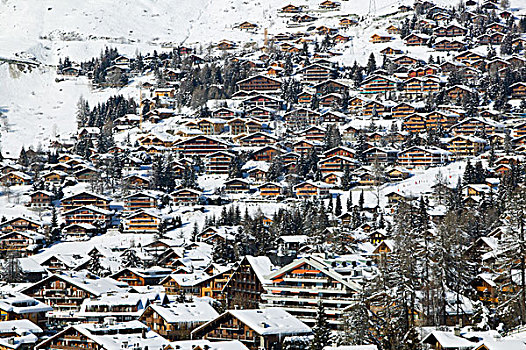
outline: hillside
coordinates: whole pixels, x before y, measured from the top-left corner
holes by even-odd
[[[77,61],[90,59],[100,53],[106,46],[115,47],[123,54],[134,56],[138,51],[146,53],[183,43],[192,47],[205,47],[210,43],[225,39],[246,43],[255,42],[262,44],[264,39],[263,28],[267,28],[271,35],[286,29],[288,17],[278,15],[278,9],[285,4],[277,0],[254,1],[232,0],[219,1],[191,0],[174,1],[168,0],[113,1],[105,0],[74,0],[70,1],[34,0],[27,1],[5,0],[0,3],[0,58],[30,58],[42,63],[40,68],[30,73],[19,74],[15,68],[0,64],[0,110],[3,114],[0,121],[0,140],[2,149],[9,156],[16,156],[22,146],[45,146],[48,138],[58,135],[65,136],[75,130],[74,115],[78,99],[82,96],[92,103],[102,101],[112,94],[123,93],[135,96],[139,93],[134,90],[122,91],[111,89],[104,91],[94,91],[83,79],[73,82],[55,82],[56,75],[54,66],[65,56]],[[368,15],[370,4],[366,1],[344,1],[339,11],[321,14],[317,24],[334,25],[343,14]],[[362,46],[367,44],[367,39],[360,39],[373,19],[352,31],[358,42],[356,46],[347,50],[346,61],[355,59],[365,61],[368,50]],[[376,0],[376,14],[380,15],[393,12],[404,1]],[[245,20],[257,23],[261,27],[256,34],[242,31],[232,28],[237,24]],[[303,4],[315,8],[318,1],[293,1],[296,5]]]

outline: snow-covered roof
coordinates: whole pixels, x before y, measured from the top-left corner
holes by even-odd
[[[232,310],[226,311],[229,313],[259,334],[264,335],[278,334],[282,335],[293,334],[307,334],[311,332],[311,328],[286,311],[280,308],[268,308],[266,309],[238,310]]]
[[[523,340],[515,339],[500,339],[496,340],[485,340],[475,345],[473,348],[476,349],[480,348],[483,344],[488,350],[526,350],[526,345]]]
[[[212,277],[203,272],[194,272],[196,273],[186,274],[171,274],[165,278],[169,278],[173,279],[179,286],[184,287],[190,287],[198,284]],[[162,285],[163,281],[161,281]]]
[[[112,324],[94,324],[90,323],[71,326],[80,333],[93,340],[103,348],[107,350],[119,350],[123,349],[125,344],[127,346],[131,344],[140,344],[143,348],[156,349],[161,349],[168,344],[168,341],[153,331],[149,331],[147,326],[139,321],[131,321],[127,322]],[[57,337],[61,337],[63,333],[69,331],[69,328],[46,340],[48,341]],[[145,331],[144,337],[142,332]]]
[[[114,291],[119,292],[124,292],[128,289],[126,284],[108,277],[102,278],[87,278],[92,275],[85,271],[68,274],[54,274],[26,288],[27,290],[33,286],[45,283],[50,279],[57,278],[71,284],[96,296],[99,296],[105,293]]]
[[[349,345],[345,345],[341,346],[335,346],[337,347],[327,346],[322,349],[324,350],[376,350],[378,349],[376,345],[353,345],[347,346]]]
[[[244,344],[237,340],[227,341],[212,342],[208,340],[202,339],[204,340],[188,340],[171,342],[170,344],[173,349],[186,350],[193,350],[197,347],[204,349],[206,348],[210,350],[249,350]]]
[[[268,283],[269,281],[264,277],[271,272],[274,267],[268,257],[264,256],[255,257],[251,256],[246,256],[247,260],[252,267],[255,273],[259,280],[263,283]]]
[[[172,303],[168,305],[151,304],[149,307],[161,316],[167,323],[202,323],[210,321],[218,317],[219,313],[207,302],[199,301],[189,303]]]
[[[433,331],[426,336],[422,341],[422,343],[434,344],[438,342],[443,349],[469,349],[473,348],[475,344],[468,340],[464,338],[457,336],[453,332],[439,331]]]
[[[0,322],[0,337],[4,333],[10,333],[14,332],[21,335],[24,332],[30,332],[36,334],[44,333],[42,329],[31,321],[27,319],[22,319],[18,320],[14,320],[4,321]]]
[[[31,297],[25,295],[21,293],[14,292],[12,293],[0,293],[0,310],[10,313],[21,314],[52,311],[52,308],[44,303],[37,300]]]

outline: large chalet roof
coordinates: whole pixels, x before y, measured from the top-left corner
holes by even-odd
[[[274,267],[269,258],[265,256],[253,257],[255,256],[246,256],[246,261],[250,264],[256,275],[259,280],[263,283],[270,282],[264,277],[271,272]]]
[[[35,225],[40,226],[44,225],[44,223],[30,218],[24,217],[19,216],[12,219],[10,219],[4,222],[0,223],[0,227],[3,227],[8,225],[13,222],[20,220],[24,220]]]
[[[63,197],[61,201],[72,199],[81,195],[87,195],[95,197],[99,199],[107,201],[111,201],[111,198],[107,196],[102,195],[95,193],[87,191],[82,191]]]
[[[113,214],[113,211],[103,209],[95,206],[89,205],[85,206],[81,206],[73,209],[68,210],[62,214],[66,215],[82,210],[86,210],[86,209],[90,211],[105,215],[109,215]]]
[[[147,197],[155,199],[157,199],[161,198],[164,194],[163,192],[159,191],[147,190],[143,190],[145,191],[140,191],[131,193],[123,197],[124,198],[143,197]]]
[[[47,339],[38,345],[38,349],[44,349],[47,344],[54,340],[74,331],[80,333],[98,344],[102,349],[109,350],[122,350],[125,344],[136,344],[140,343],[144,348],[157,349],[161,349],[168,344],[168,341],[153,331],[147,329],[149,328],[138,320],[114,324],[101,324],[88,323],[73,325]]]
[[[168,305],[151,304],[149,307],[163,318],[168,323],[172,323],[189,322],[194,323],[207,322],[218,317],[219,313],[207,302],[194,302],[190,303],[172,303]]]
[[[187,143],[200,138],[205,138],[212,141],[228,146],[231,144],[224,140],[207,135],[197,135],[199,136],[194,136],[190,138],[186,139],[180,141],[175,144],[176,146]]]
[[[171,274],[164,278],[160,283],[161,284],[165,283],[171,279],[175,281],[179,286],[184,287],[189,287],[197,285],[212,278],[213,277],[203,272],[194,272],[196,273],[180,274]]]
[[[432,344],[434,345],[438,343],[442,349],[472,349],[475,344],[468,340],[459,336],[456,336],[453,332],[439,331],[433,331],[426,336],[422,341],[422,343],[427,344]]]
[[[0,310],[10,313],[21,314],[33,313],[38,312],[45,312],[52,311],[53,308],[38,300],[20,293],[16,292],[10,293],[0,293]]]
[[[332,71],[334,68],[328,66],[321,63],[313,63],[308,66],[301,69],[300,72],[303,72],[309,69],[316,68],[320,68]]]
[[[497,128],[502,129],[506,126],[505,125],[492,119],[479,117],[471,117],[463,120],[454,125],[449,129],[452,129],[458,126],[465,124],[469,122],[477,122],[490,126]]]
[[[259,75],[252,76],[242,80],[239,81],[235,84],[239,84],[238,85],[245,82],[250,81],[257,78],[264,78],[273,81],[277,83],[281,83],[281,80],[274,78],[272,78],[268,76],[261,74],[257,74]]]
[[[310,265],[318,269],[323,273],[327,275],[341,283],[345,286],[357,292],[361,290],[361,286],[354,282],[348,280],[342,275],[334,271],[328,266],[321,262],[313,258],[309,257],[305,257],[300,259],[296,260],[276,271],[266,276],[267,279],[273,279],[288,272],[305,263]]]
[[[235,317],[261,335],[280,334],[280,335],[295,334],[307,334],[311,333],[311,328],[281,308],[266,308],[268,309],[256,310],[231,310],[227,311]]]
[[[447,156],[451,155],[451,152],[442,149],[437,147],[428,147],[418,146],[414,146],[409,148],[408,148],[399,152],[399,154],[401,154],[412,151],[419,150],[424,152],[427,153],[438,155]]]
[[[283,336],[290,335],[310,334],[312,332],[311,328],[281,308],[268,308],[264,309],[234,310],[227,311],[218,318],[225,317],[228,313],[240,321],[260,335],[262,336],[275,335],[279,335]],[[214,322],[213,320],[192,331],[195,332],[202,328],[207,327],[209,323]]]
[[[194,194],[199,196],[202,195],[202,192],[198,190],[190,188],[179,188],[170,193],[171,196],[179,194],[177,193],[186,192],[190,192]]]
[[[32,285],[27,287],[21,291],[23,293],[35,287],[56,279],[61,280],[87,292],[93,295],[98,296],[110,292],[125,292],[128,286],[125,284],[108,277],[102,278],[94,277],[96,278],[87,278],[91,275],[85,271],[72,274],[54,274]]]

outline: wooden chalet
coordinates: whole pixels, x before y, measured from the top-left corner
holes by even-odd
[[[208,321],[215,319],[219,315],[211,305],[205,302],[195,302],[191,303],[172,303],[167,305],[163,305],[152,303],[147,307],[139,318],[139,320],[163,337],[171,341],[184,340],[190,338],[191,331]]]
[[[110,223],[111,217],[114,212],[93,206],[80,206],[73,209],[67,210],[63,213],[66,225],[77,224],[88,224],[104,226]]]
[[[399,152],[397,161],[399,165],[403,166],[410,169],[413,168],[434,166],[444,164],[448,162],[450,158],[451,153],[447,151],[438,148],[424,147],[415,146]]]
[[[248,91],[260,91],[275,92],[281,90],[281,81],[264,75],[257,75],[237,82],[236,84],[239,90]]]
[[[370,38],[369,42],[374,43],[372,44],[386,43],[391,41],[395,38],[389,35],[383,35],[375,33]]]
[[[222,140],[216,139],[210,136],[203,135],[199,135],[179,142],[174,145],[174,150],[178,151],[186,156],[198,156],[210,154],[220,151],[224,151],[229,148],[229,144]]]
[[[23,217],[17,217],[0,223],[0,231],[4,233],[15,231],[39,231],[44,228],[44,224],[35,220]]]
[[[334,69],[331,67],[316,63],[314,63],[304,68],[299,72],[303,72],[303,79],[308,82],[322,82],[328,80],[332,78],[334,74]]]
[[[10,254],[13,254],[20,257],[23,256],[29,256],[35,254],[38,250],[44,246],[45,240],[45,236],[32,231],[13,231],[0,235],[0,254],[5,257]]]
[[[224,151],[216,152],[206,155],[206,168],[208,174],[228,174],[232,163],[236,157],[234,154]]]
[[[175,205],[187,205],[198,204],[203,192],[194,189],[186,188],[182,188],[174,191],[170,194]]]
[[[352,158],[348,158],[340,155],[337,155],[318,161],[318,167],[322,174],[337,172],[343,172],[347,168],[352,170],[358,167],[358,161]]]
[[[250,190],[250,183],[247,181],[243,179],[235,178],[236,179],[231,179],[224,182],[224,188],[225,192],[231,194],[248,193]]]
[[[422,46],[427,45],[428,41],[430,40],[430,36],[423,34],[415,33],[411,33],[403,39],[406,45],[409,46]]]
[[[123,227],[125,232],[130,233],[155,233],[159,231],[159,228],[163,220],[161,216],[153,210],[149,209],[140,209],[130,213],[126,216],[122,218]]]
[[[32,192],[30,195],[31,200],[28,204],[29,207],[36,208],[43,208],[50,207],[52,206],[52,202],[55,196],[52,192],[47,191],[43,190],[37,190],[39,191]]]
[[[396,78],[388,77],[387,76],[375,75],[364,80],[361,84],[361,89],[364,94],[372,94],[383,93],[394,90],[396,89],[399,82]]]
[[[1,176],[0,177],[0,183],[1,185],[10,187],[11,186],[20,186],[27,185],[31,184],[32,180],[31,176],[23,172],[19,171],[13,171],[8,173]]]
[[[263,132],[258,132],[240,137],[239,140],[239,145],[246,147],[262,147],[268,145],[275,144],[278,140],[277,138],[269,133]]]
[[[271,182],[267,182],[265,183],[264,183],[258,187],[259,191],[261,197],[271,199],[271,198],[275,198],[283,193],[284,189],[282,185],[275,183]]]
[[[124,197],[124,211],[128,212],[132,212],[141,209],[155,209],[160,203],[161,197],[161,193],[150,191],[143,191],[139,192],[132,193]]]
[[[252,152],[251,157],[256,161],[261,161],[272,162],[276,157],[281,155],[283,152],[282,150],[276,147],[272,146],[265,146],[261,148]]]
[[[65,197],[61,200],[61,204],[64,211],[66,211],[84,206],[92,206],[107,210],[109,209],[110,198],[97,194],[85,191]]]
[[[511,85],[510,84],[511,93],[511,97],[514,98],[518,99],[522,99],[526,98],[526,82],[518,82]]]
[[[246,110],[250,110],[254,108],[259,107],[266,108],[272,110],[281,110],[283,102],[281,99],[265,94],[258,94],[256,95],[250,96],[243,100],[241,104]],[[257,116],[257,114],[254,110],[249,113],[246,113],[250,116]]]
[[[258,307],[261,300],[261,294],[265,292],[264,285],[268,282],[264,276],[270,273],[273,267],[272,263],[268,257],[264,256],[259,257],[245,256],[241,261],[238,266],[233,272],[230,278],[224,287],[223,291],[227,296],[227,305],[230,307],[235,307],[235,305],[242,308],[253,309]]]
[[[300,108],[286,113],[284,116],[284,118],[288,126],[295,127],[299,128],[311,125],[315,125],[319,124],[322,115],[318,112],[310,109],[304,108]]]
[[[332,186],[325,184],[327,183],[319,182],[306,181],[301,183],[294,186],[293,191],[297,198],[312,198],[314,197],[325,198],[329,196],[329,190]]]
[[[162,282],[166,277],[170,275],[171,269],[157,267],[153,267],[148,269],[130,268],[125,268],[110,276],[112,279],[121,283],[123,283],[129,286],[150,286],[162,284]]]
[[[445,141],[446,147],[447,150],[452,153],[454,157],[461,158],[475,156],[479,155],[480,153],[484,152],[487,142],[487,141],[478,137],[472,136],[458,135]]]
[[[252,310],[231,310],[227,311],[213,320],[204,324],[193,331],[192,332],[192,338],[201,339],[209,339],[217,341],[222,341],[236,339],[243,343],[250,350],[279,348],[286,336],[306,336],[312,333],[311,329],[306,325],[285,311],[279,308],[268,308],[270,309]]]

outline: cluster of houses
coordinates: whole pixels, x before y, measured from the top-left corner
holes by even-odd
[[[479,82],[488,72],[503,77],[526,68],[522,47],[525,39],[519,35],[510,42],[515,53],[491,57],[481,45],[501,46],[509,30],[509,22],[519,20],[495,0],[487,0],[478,8],[472,0],[461,13],[419,0],[412,6],[400,5],[399,14],[414,15],[419,27],[402,38],[403,23],[392,23],[369,38],[377,58],[384,57],[384,67],[371,69],[363,79],[353,79],[337,62],[341,52],[331,49],[312,53],[313,36],[329,38],[335,48],[350,41],[346,28],[360,24],[355,16],[341,16],[338,27],[321,26],[320,19],[341,9],[340,2],[325,0],[315,10],[290,4],[278,10],[291,29],[316,24],[308,33],[278,33],[267,38],[264,47],[248,54],[240,52],[238,43],[226,39],[213,46],[232,60],[250,68],[252,75],[235,83],[237,88],[227,103],[193,114],[183,114],[174,108],[181,81],[189,74],[156,57],[145,57],[146,62],[158,59],[164,80],[141,85],[148,96],[141,96],[140,111],[116,119],[111,126],[116,143],[102,155],[96,146],[103,131],[97,127],[81,127],[70,140],[53,140],[50,146],[56,154],[56,160],[25,163],[7,159],[0,164],[0,183],[6,196],[19,195],[29,216],[4,217],[0,223],[0,257],[18,259],[16,267],[26,283],[0,286],[0,349],[251,349],[277,349],[297,339],[312,339],[319,303],[323,304],[329,326],[334,331],[343,329],[344,317],[355,304],[366,279],[376,274],[376,264],[396,249],[387,230],[371,223],[381,210],[387,217],[401,201],[415,204],[421,196],[439,203],[438,192],[458,190],[465,206],[475,206],[498,190],[503,178],[510,175],[523,160],[526,149],[526,127],[519,104],[526,98],[526,80],[510,84],[507,98],[513,106],[504,112],[488,104],[469,105],[469,100],[486,94],[489,87]],[[468,159],[488,164],[483,180],[475,184],[435,184],[431,193],[387,192],[385,207],[361,205],[365,222],[352,228],[355,216],[348,207],[334,218],[335,226],[345,233],[346,242],[360,248],[341,255],[317,253],[307,235],[282,236],[277,239],[281,260],[264,256],[244,256],[234,264],[219,264],[212,260],[212,250],[219,244],[232,244],[239,227],[215,225],[200,228],[191,241],[163,237],[168,223],[174,223],[173,208],[188,207],[188,212],[205,211],[207,206],[236,202],[281,205],[291,202],[335,198],[345,191],[399,183],[430,168]],[[501,284],[511,285],[505,292],[516,293],[518,284],[491,272],[503,229],[497,229],[468,247],[465,253],[486,268],[470,285],[480,302],[497,305]],[[434,349],[469,349],[486,350],[526,348],[522,341],[501,338],[496,334],[431,331],[421,341]],[[473,301],[451,294],[446,313],[446,325],[456,326],[460,317],[466,324],[475,313]],[[106,233],[156,237],[142,245],[92,244],[94,238]],[[122,176],[115,191],[96,190],[109,176],[103,165],[110,158],[120,160]],[[166,168],[176,183],[172,191],[160,190],[154,162],[158,159],[172,159]],[[133,76],[132,58],[117,56],[107,71]],[[197,67],[214,61],[211,57],[198,56],[192,48],[179,47],[178,53]],[[436,62],[408,53],[415,46],[425,46],[442,59]],[[437,222],[445,215],[445,206],[437,205],[427,211],[432,221]],[[475,34],[460,22],[486,23],[486,32]],[[89,139],[93,146],[82,156],[75,153],[76,143]],[[74,65],[60,71],[65,76],[90,75]],[[260,25],[246,21],[235,28],[256,32]],[[285,97],[293,79],[301,89],[293,98]],[[42,159],[43,154],[29,149],[24,155],[30,160]],[[47,248],[57,229],[63,242]],[[287,55],[295,59],[290,75],[285,68]],[[415,313],[422,316],[427,310],[418,300]],[[263,224],[268,228],[275,218],[265,214]],[[84,247],[78,251],[56,248],[64,245]],[[327,244],[333,236],[333,226],[326,231]],[[451,82],[451,76],[461,77],[463,84]],[[303,58],[304,43],[312,54]],[[428,103],[441,94],[441,103]],[[355,349],[372,350],[376,346],[362,346]],[[373,297],[366,304],[374,309]]]

